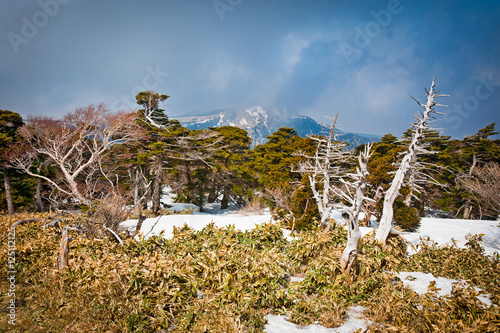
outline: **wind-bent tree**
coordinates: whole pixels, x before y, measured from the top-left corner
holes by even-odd
[[[29,117],[26,124],[19,130],[24,139],[24,143],[17,146],[11,153],[9,157],[11,165],[31,176],[43,179],[59,193],[76,200],[80,203],[87,203],[94,198],[99,188],[97,184],[100,175],[102,175],[101,160],[104,154],[115,144],[123,144],[135,140],[142,132],[136,121],[136,114],[123,112],[111,113],[104,104],[85,106],[65,115],[62,120],[58,120],[44,116]],[[51,166],[57,170],[58,174],[56,178],[50,178],[37,172],[32,166],[41,158],[45,158]]]
[[[161,209],[161,189],[163,182],[165,149],[168,142],[171,141],[174,135],[172,132],[174,124],[164,112],[166,110],[160,108],[160,103],[166,100],[169,96],[152,91],[144,91],[137,93],[136,98],[137,104],[143,106],[143,109],[139,110],[139,122],[148,134],[148,143],[145,154],[148,158],[147,168],[146,169],[151,179],[152,191],[145,191],[151,195],[152,205],[152,211],[157,215]]]
[[[142,105],[143,109],[140,110],[141,114],[141,119],[149,125],[161,130],[167,130],[171,125],[168,118],[164,113],[165,110],[159,108],[159,104],[169,98],[170,96],[164,94],[160,94],[154,91],[145,91],[137,93],[136,98],[137,104]]]
[[[416,122],[412,124],[412,137],[409,145],[389,188],[385,193],[382,216],[379,227],[376,234],[376,239],[381,242],[385,243],[390,233],[397,233],[392,227],[392,223],[394,214],[393,207],[394,202],[400,193],[400,190],[405,181],[405,177],[412,168],[415,168],[415,164],[418,158],[418,153],[428,153],[421,141],[425,131],[430,131],[429,123],[435,119],[432,114],[443,114],[432,109],[435,106],[444,106],[434,101],[435,98],[447,96],[435,91],[435,77],[428,92],[427,90],[427,100],[426,105],[411,97],[425,110],[415,117]]]
[[[446,145],[446,142],[451,138],[448,136],[442,136],[437,130],[427,130],[423,132],[421,142],[422,152],[427,151],[427,152],[414,157],[410,163],[410,167],[407,173],[406,180],[402,193],[404,197],[402,201],[407,207],[411,207],[412,205],[418,203],[424,210],[424,206],[433,207],[433,202],[428,197],[437,189],[447,185],[442,180],[442,174],[449,169],[447,165],[440,164],[440,153]],[[414,129],[409,129],[404,133],[402,141],[405,145],[409,144],[413,134]]]

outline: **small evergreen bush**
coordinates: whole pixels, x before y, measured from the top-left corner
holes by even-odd
[[[396,200],[394,204],[394,220],[396,225],[408,231],[414,231],[418,229],[420,225],[420,219],[418,210],[415,208],[406,206],[401,200]]]

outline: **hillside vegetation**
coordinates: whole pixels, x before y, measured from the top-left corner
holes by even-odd
[[[407,246],[402,238],[390,238],[384,248],[373,240],[373,235],[361,239],[357,265],[352,275],[346,276],[340,273],[339,260],[348,235],[341,226],[326,234],[314,230],[298,232],[292,241],[285,239],[279,224],[266,224],[249,231],[237,231],[234,227],[216,228],[212,223],[199,232],[186,228],[176,229],[172,240],[157,236],[137,241],[128,237],[122,246],[111,238],[87,238],[72,231],[68,267],[60,271],[54,270],[61,236],[60,227],[41,228],[47,214],[20,214],[0,217],[0,232],[6,236],[12,223],[20,219],[39,218],[38,222],[20,225],[16,229],[15,243],[16,273],[15,277],[16,311],[16,325],[12,328],[5,313],[1,316],[0,326],[14,332],[158,332],[259,332],[263,330],[267,314],[286,314],[292,322],[304,325],[316,322],[327,327],[337,327],[342,324],[350,307],[358,304],[366,308],[364,315],[372,324],[368,330],[375,332],[403,331],[408,332],[498,332],[500,325],[500,256],[488,257],[483,254],[478,235],[470,238],[465,250],[454,246],[438,247],[429,241],[422,243],[418,255],[406,256]],[[425,295],[420,295],[405,287],[395,275],[400,271],[419,271],[470,282],[468,286],[456,287],[449,296],[441,297],[431,287]],[[8,285],[6,268],[0,271],[2,302],[2,312],[6,311]],[[487,307],[475,297],[478,293],[472,286],[479,287],[489,294],[493,304]],[[81,223],[79,215],[63,216],[63,225]],[[2,241],[0,265],[7,267],[7,243]],[[291,276],[305,278],[297,283]]]

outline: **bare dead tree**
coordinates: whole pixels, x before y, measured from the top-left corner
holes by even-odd
[[[310,156],[300,151],[297,155],[301,156],[306,160],[298,166],[297,172],[308,175],[310,186],[317,204],[321,217],[320,225],[324,227],[325,233],[330,229],[330,225],[328,221],[331,212],[333,208],[333,197],[332,180],[339,175],[343,173],[342,163],[346,162],[351,158],[349,152],[345,150],[346,144],[341,142],[336,141],[336,137],[334,131],[338,113],[333,120],[330,130],[330,134],[328,138],[324,138],[310,137],[317,142],[317,148],[314,156]]]
[[[9,159],[12,166],[30,175],[44,180],[59,192],[82,203],[89,202],[95,192],[91,190],[86,193],[83,189],[84,185],[77,179],[97,166],[106,151],[114,144],[123,144],[135,140],[142,130],[136,123],[136,114],[123,112],[110,113],[103,103],[98,105],[90,105],[69,113],[61,120],[41,116],[28,118],[27,124],[22,127],[20,131],[26,143],[13,149]],[[47,177],[33,170],[32,165],[42,157],[46,158],[49,164],[59,172],[59,178]]]
[[[470,174],[460,177],[460,181],[467,190],[474,194],[477,200],[484,203],[488,207],[498,214],[500,214],[500,165],[497,163],[492,162],[475,168]]]
[[[461,174],[459,177],[459,181],[473,178],[473,175],[476,169],[478,162],[478,158],[476,153],[474,153],[473,156],[473,160],[468,172],[468,174]],[[472,198],[468,197],[466,202],[464,206],[464,211],[463,218],[465,219],[469,219],[473,208],[472,202]]]
[[[365,191],[367,184],[366,179],[369,173],[367,169],[369,160],[371,155],[370,151],[372,146],[368,144],[358,157],[358,165],[355,173],[351,173],[347,175],[350,180],[341,179],[341,183],[345,186],[334,186],[333,191],[340,200],[335,206],[341,212],[348,215],[346,226],[348,231],[348,238],[347,243],[341,258],[341,267],[342,271],[345,275],[349,274],[352,266],[356,259],[358,244],[361,237],[361,233],[359,227],[359,214],[364,206],[364,201],[368,200],[373,201],[365,196]],[[342,203],[347,202],[347,204]]]
[[[424,110],[419,115],[415,116],[416,122],[412,124],[412,139],[402,160],[396,172],[390,187],[385,193],[384,200],[383,212],[379,227],[376,234],[376,239],[381,242],[385,243],[390,233],[399,233],[392,227],[393,215],[393,204],[395,200],[400,194],[400,190],[405,181],[405,177],[410,170],[415,167],[415,162],[419,153],[428,153],[425,147],[422,143],[422,139],[424,135],[424,131],[430,130],[429,123],[435,119],[432,114],[443,114],[432,109],[435,106],[444,106],[434,101],[435,98],[447,96],[435,91],[435,77],[428,92],[426,89],[427,95],[427,101],[425,105],[412,97]]]
[[[280,187],[266,188],[264,196],[275,204],[277,208],[282,209],[288,216],[291,220],[292,227],[291,228],[292,235],[296,226],[297,216],[293,212],[291,199],[295,194],[295,193],[302,187],[292,183],[290,187]],[[302,213],[302,216],[298,217],[299,220],[304,217],[307,211],[309,204],[309,198],[306,202],[305,207]]]
[[[365,202],[364,206],[365,214],[364,218],[359,222],[360,226],[371,226],[371,221],[370,223],[371,216],[375,215],[376,213],[376,206],[379,201],[383,199],[384,195],[384,191],[382,186],[379,186],[376,190],[372,200]]]
[[[60,243],[59,248],[59,252],[58,257],[56,262],[57,270],[62,270],[68,266],[68,262],[69,246],[71,240],[68,236],[68,230],[72,230],[80,232],[82,231],[78,228],[71,227],[67,226],[63,226],[65,227],[62,227],[62,234]]]
[[[14,206],[12,196],[12,192],[10,178],[5,172],[4,174],[4,185],[6,198],[8,210],[8,214],[11,215],[13,215],[15,211],[14,210]]]

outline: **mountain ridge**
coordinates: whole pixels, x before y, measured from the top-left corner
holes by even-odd
[[[295,129],[300,137],[305,137],[312,135],[329,135],[330,126],[320,123],[308,116],[276,111],[275,109],[265,109],[260,106],[252,106],[244,108],[219,108],[212,110],[199,111],[199,114],[194,114],[175,117],[184,126],[192,130],[202,129],[206,129],[211,127],[234,126],[244,129],[252,139],[252,146],[265,143],[267,137],[281,127],[290,127]],[[347,142],[351,148],[363,144],[376,141],[381,137],[372,134],[350,133],[337,129],[338,139]]]

